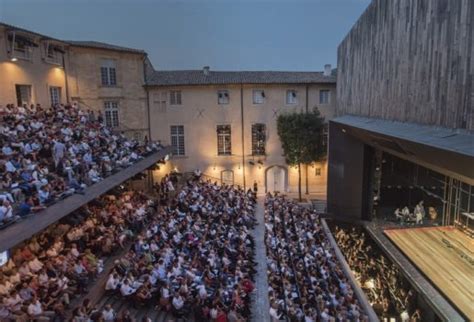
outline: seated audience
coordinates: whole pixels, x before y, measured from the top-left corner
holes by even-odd
[[[294,321],[366,321],[367,318],[362,310],[346,277],[322,228],[319,217],[315,212],[300,206],[282,196],[268,194],[265,203],[265,221],[266,231],[265,242],[267,247],[270,308],[270,316],[273,321],[285,320]]]
[[[0,106],[0,169],[2,174],[0,178],[0,225],[9,223],[49,205],[76,192],[82,193],[85,187],[100,181],[107,176],[136,162],[152,152],[159,149],[160,145],[147,142],[143,143],[128,139],[122,134],[116,134],[101,122],[102,118],[89,117],[95,112],[80,110],[77,105],[57,105],[44,109],[41,104],[17,107],[9,103],[4,107]]]
[[[409,285],[397,267],[390,262],[371,239],[366,236],[362,228],[358,227],[353,227],[350,229],[335,226],[334,231],[334,236],[351,269],[359,284],[366,294],[377,315],[381,318],[400,318],[403,316],[410,316],[420,312],[416,307],[416,293]]]
[[[103,269],[103,259],[112,254],[113,250],[111,246],[121,240],[128,239],[144,227],[144,223],[153,212],[154,205],[149,199],[139,192],[125,190],[101,197],[46,230],[14,250],[10,259],[0,270],[0,293],[2,300],[0,304],[1,320],[46,320],[64,315],[64,308],[69,306],[73,296],[83,294],[94,279]],[[81,321],[81,316],[90,316],[91,307],[85,301],[83,307],[74,311],[74,320]],[[119,281],[107,284],[112,289],[116,289]]]

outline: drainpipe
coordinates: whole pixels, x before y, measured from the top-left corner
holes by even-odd
[[[246,182],[245,163],[245,156],[244,137],[244,113],[243,94],[243,83],[241,83],[240,93],[241,105],[241,139],[242,151],[241,149],[242,157],[242,162],[243,180],[244,190],[246,190]]]
[[[148,142],[152,142],[151,133],[151,125],[150,104],[149,93],[149,89],[147,85],[147,66],[146,64],[147,54],[144,54],[143,63],[144,83],[144,87],[146,94],[146,106],[147,110],[148,130]],[[147,172],[148,189],[152,190],[153,186],[153,170],[148,169]]]
[[[146,94],[146,100],[148,127],[148,139],[150,143],[152,141],[151,132],[151,119],[150,106],[150,102],[149,89],[147,85],[147,69],[146,64],[147,54],[145,54],[143,60],[143,64],[144,82],[144,86]]]
[[[306,195],[310,194],[309,193],[309,187],[308,168],[308,164],[305,164],[305,177],[306,191]],[[307,114],[309,111],[309,84],[306,84],[306,91],[305,108]]]
[[[65,54],[63,54],[62,57],[62,65],[64,73],[65,81],[66,101],[68,105],[70,103],[69,88],[68,78],[66,65],[65,60]],[[69,50],[67,50],[68,60],[69,62]]]

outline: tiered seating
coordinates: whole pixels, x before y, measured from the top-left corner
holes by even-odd
[[[337,260],[326,236],[321,227],[318,215],[314,212],[299,206],[283,197],[269,195],[266,200],[267,252],[270,258],[269,265],[270,299],[272,307],[270,313],[274,319],[288,319],[292,321],[329,321],[333,319],[352,320],[365,320],[366,318],[353,293],[352,289]],[[277,279],[272,275],[274,272],[279,273],[283,281],[282,287],[277,283]],[[282,305],[283,299],[287,305]]]
[[[127,310],[140,319],[144,313],[153,314],[153,309],[164,313],[160,315],[155,313],[156,318],[167,316],[176,318],[192,316],[195,321],[247,321],[250,317],[250,294],[253,290],[254,261],[253,239],[250,235],[250,229],[255,225],[254,212],[255,201],[252,194],[229,186],[220,186],[207,182],[189,181],[169,206],[160,208],[158,213],[142,232],[136,236],[132,249],[114,265],[105,287],[108,293],[107,299],[101,301],[103,311],[106,304],[112,303],[121,311],[113,313],[120,314]]]
[[[370,238],[366,236],[362,228],[358,227],[346,228],[335,226],[334,231],[334,235],[339,247],[343,253],[357,280],[366,294],[375,311],[380,318],[397,318],[404,316],[408,318],[420,315],[420,310],[417,310],[416,292],[410,286],[396,266],[392,264],[388,258],[379,250],[377,246]]]
[[[44,208],[58,200],[77,192],[82,192],[84,188],[97,182],[109,175],[136,162],[148,154],[158,150],[160,146],[147,142],[143,143],[127,139],[124,135],[114,133],[104,125],[103,117],[100,113],[96,116],[93,111],[82,111],[77,106],[59,105],[49,108],[44,108],[40,104],[16,107],[12,105],[0,106],[0,169],[2,174],[0,180],[0,226],[16,220],[21,217]]]
[[[115,252],[124,248],[127,240],[136,232],[140,231],[147,219],[154,211],[148,198],[140,193],[132,191],[116,191],[111,194],[100,198],[53,226],[15,250],[8,263],[1,268],[0,283],[0,294],[2,298],[0,305],[0,321],[19,320],[17,321],[51,318],[65,319],[67,308],[73,301],[74,297],[85,293],[96,277],[103,269],[104,260]]]

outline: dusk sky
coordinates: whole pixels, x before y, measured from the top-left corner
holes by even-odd
[[[338,45],[371,1],[367,0],[204,0],[173,1],[126,0],[0,0],[0,21],[65,40],[93,40],[146,50],[156,69],[199,69],[208,64],[212,70],[294,70],[309,71],[322,70],[326,62],[336,66]]]

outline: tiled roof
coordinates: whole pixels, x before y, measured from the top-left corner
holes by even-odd
[[[52,40],[60,42],[66,42],[62,40],[61,40],[42,34],[35,32],[19,27],[9,24],[5,23],[0,21],[0,26],[2,26],[6,28],[7,29],[14,30],[22,32],[31,34],[41,38],[46,39]]]
[[[118,46],[101,42],[93,41],[72,41],[68,40],[66,42],[74,46],[80,47],[91,48],[92,48],[121,51],[141,54],[145,54],[144,50],[130,48],[126,47]]]
[[[93,48],[111,50],[126,52],[141,54],[147,53],[143,50],[125,47],[94,41],[77,41],[61,40],[42,34],[35,32],[19,27],[5,23],[0,21],[0,25],[8,29],[21,31],[22,32],[31,34],[37,36],[41,38],[52,40],[69,44],[75,46],[89,48]]]
[[[240,84],[297,84],[320,83],[336,83],[336,77],[333,72],[330,76],[324,76],[322,72],[290,72],[268,71],[209,71],[206,76],[202,70],[178,70],[176,71],[155,71],[148,80],[147,85],[152,86],[187,85]]]

